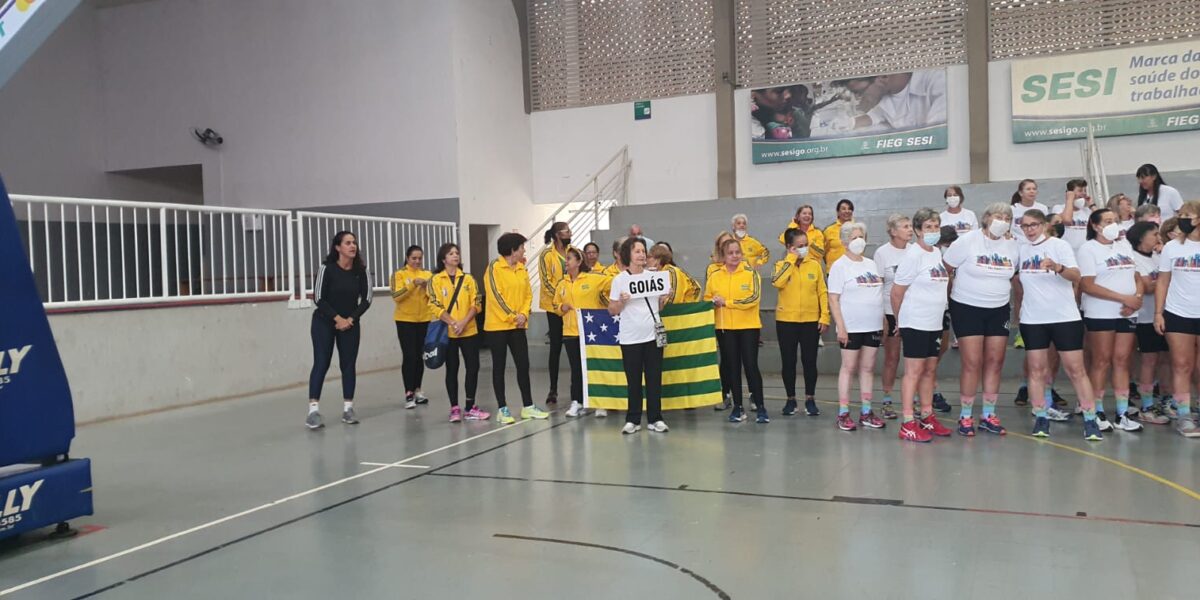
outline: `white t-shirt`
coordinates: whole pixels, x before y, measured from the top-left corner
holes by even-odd
[[[1121,241],[1125,241],[1128,230],[1131,229],[1134,224],[1136,224],[1136,219],[1129,219],[1131,220],[1120,222],[1118,224],[1120,229],[1120,233],[1118,239]]]
[[[927,253],[918,243],[909,246],[896,274],[895,284],[908,286],[901,307],[898,323],[898,327],[927,331],[942,331],[943,315],[947,306],[947,290],[949,283],[949,274],[942,260],[941,251],[936,248]]]
[[[960,237],[945,251],[944,258],[947,265],[956,269],[955,280],[950,298],[960,303],[981,308],[998,308],[1008,304],[1011,293],[1011,279],[1015,275],[1019,257],[1018,244],[1012,239],[989,239],[983,231],[975,230]]]
[[[1164,309],[1178,316],[1189,318],[1200,318],[1200,242],[1188,240],[1181,244],[1175,241],[1165,244],[1160,257],[1159,271],[1171,273]]]
[[[893,315],[890,297],[899,265],[909,246],[902,249],[894,247],[890,242],[885,245],[878,247],[874,255],[874,261],[884,279],[884,283],[882,291],[882,299],[884,314]]]
[[[947,119],[946,76],[945,70],[924,70],[912,72],[909,83],[900,91],[893,94],[884,94],[876,106],[867,113],[875,127],[886,125],[892,130],[908,129],[946,123]]]
[[[1055,272],[1042,267],[1042,259],[1047,257],[1066,268],[1078,267],[1074,250],[1063,239],[1047,238],[1038,244],[1029,243],[1020,246],[1019,276],[1023,291],[1020,319],[1020,323],[1032,325],[1080,321],[1081,315],[1076,305],[1072,283]]]
[[[979,224],[976,216],[973,211],[964,208],[957,214],[952,213],[947,210],[940,213],[940,221],[942,226],[953,226],[959,236],[979,228]]]
[[[1027,238],[1021,233],[1020,226],[1021,218],[1027,210],[1033,209],[1037,209],[1043,212],[1043,214],[1049,215],[1050,213],[1046,205],[1035,201],[1032,206],[1026,207],[1023,203],[1019,202],[1011,206],[1013,215],[1012,228],[1012,234],[1019,244],[1029,243]]]
[[[1150,277],[1153,284],[1157,282],[1159,270],[1160,258],[1157,253],[1151,256],[1147,256],[1135,251],[1134,257],[1136,274]],[[1155,309],[1155,289],[1153,286],[1144,290],[1143,305],[1137,314],[1137,324],[1153,324]]]
[[[1066,241],[1070,245],[1072,249],[1077,250],[1087,241],[1088,220],[1092,211],[1086,207],[1081,209],[1075,209],[1073,213],[1072,222],[1068,223],[1064,221],[1064,233],[1062,239]],[[1064,211],[1065,205],[1060,204],[1054,206],[1051,213],[1061,215]]]
[[[1182,209],[1183,201],[1182,197],[1177,188],[1164,184],[1159,187],[1158,197],[1149,198],[1149,202],[1157,205],[1161,211],[1161,220],[1165,221],[1175,216],[1178,210]]]
[[[658,297],[636,298],[628,300],[619,316],[618,342],[622,345],[630,345],[648,342],[655,340],[655,323],[659,318]],[[612,283],[613,289],[627,289],[628,285],[626,280],[630,277],[629,273],[623,271],[614,278]]]
[[[865,333],[882,331],[883,326],[883,297],[884,279],[874,260],[864,258],[860,261],[851,260],[847,255],[836,260],[828,273],[827,286],[829,294],[839,294],[840,308],[847,333]]]
[[[1106,245],[1096,240],[1092,240],[1085,243],[1077,252],[1077,257],[1081,274],[1085,277],[1094,276],[1096,284],[1122,295],[1133,295],[1136,291],[1134,252],[1132,248],[1127,242],[1119,241]],[[1099,319],[1129,318],[1121,315],[1121,303],[1092,296],[1085,293],[1082,296],[1082,309],[1088,318]]]

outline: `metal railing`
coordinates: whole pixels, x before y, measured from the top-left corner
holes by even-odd
[[[20,195],[11,195],[11,200],[39,291],[47,308],[92,308],[123,305],[281,297],[292,297],[295,287],[292,231],[287,211]]]
[[[458,241],[458,228],[456,222],[424,221],[394,218],[345,215],[301,211],[296,213],[296,223],[300,293],[299,300],[302,307],[310,304],[316,272],[328,253],[333,236],[340,231],[350,231],[357,236],[361,254],[367,266],[373,289],[379,291],[390,289],[391,275],[405,265],[405,250],[412,245],[419,245],[424,251],[426,268],[431,271],[438,247],[445,243]]]
[[[628,146],[624,146],[612,157],[566,201],[562,204],[537,227],[532,230],[526,268],[529,275],[534,297],[537,298],[541,287],[540,266],[537,258],[546,247],[542,237],[544,231],[556,221],[566,221],[572,232],[572,245],[581,248],[591,241],[592,230],[607,229],[609,214],[612,208],[626,203],[629,171],[631,164],[628,151]],[[609,256],[602,247],[601,257]],[[535,299],[534,306],[538,304]]]

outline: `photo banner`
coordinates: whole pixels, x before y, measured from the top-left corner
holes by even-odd
[[[942,68],[755,89],[751,91],[751,124],[753,163],[757,164],[943,149],[948,146],[946,69]]]
[[[1200,129],[1200,41],[1189,42],[1126,48],[1089,53],[1020,60],[1012,62],[1012,137],[1014,144],[1086,138],[1089,126],[1094,126],[1096,138]]]

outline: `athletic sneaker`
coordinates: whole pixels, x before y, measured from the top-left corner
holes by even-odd
[[[1131,397],[1130,402],[1126,413],[1129,417],[1136,418],[1140,415],[1140,398],[1136,401]]]
[[[919,421],[923,428],[934,436],[945,437],[950,436],[952,432],[941,424],[939,420],[932,413]]]
[[[461,408],[457,406],[451,408],[449,416],[449,422],[456,423],[461,422],[463,418]]]
[[[323,418],[319,412],[313,411],[307,415],[305,423],[306,427],[312,430],[323,428],[325,426]]]
[[[421,391],[416,391],[414,396],[417,404],[428,404],[429,400]]]
[[[343,424],[352,425],[356,425],[361,422],[356,418],[356,414],[354,408],[353,407],[344,410],[342,414],[341,420]]]
[[[542,410],[534,405],[522,407],[521,414],[521,419],[536,419],[541,420],[548,419],[549,415],[547,412]]]
[[[1074,415],[1083,415],[1084,413],[1082,408],[1081,405],[1077,404],[1076,405],[1072,411]]]
[[[1051,388],[1051,395],[1054,406],[1058,408],[1064,408],[1068,406],[1068,402],[1063,398],[1059,394],[1054,388]]]
[[[1172,396],[1168,395],[1162,399],[1161,406],[1170,419],[1174,420],[1178,418],[1178,411]]]
[[[750,410],[757,413],[760,409],[760,405],[756,402],[752,400],[751,399],[750,406]]]
[[[939,392],[934,392],[933,397],[932,406],[936,411],[944,413],[950,412],[952,409],[951,405],[947,402],[944,396]]]
[[[782,411],[782,416],[791,416],[795,415],[798,410],[798,405],[797,401],[795,397],[790,397],[786,402],[784,407]]]
[[[959,418],[957,432],[960,436],[968,437],[974,437],[976,433],[973,418],[969,417]]]
[[[1127,414],[1119,416],[1114,428],[1124,431],[1133,432],[1138,432],[1143,430],[1143,426],[1137,421],[1133,419]]]
[[[819,408],[818,408],[814,398],[810,397],[806,397],[805,404],[805,410],[807,416],[819,416],[820,414]]]
[[[855,431],[858,427],[848,412],[844,414],[839,414],[836,420],[836,426],[843,431]]]
[[[730,409],[732,405],[732,397],[731,393],[724,394],[722,403],[718,404],[713,407],[714,411],[721,411]]]
[[[622,434],[632,434],[637,432],[641,430],[641,425],[628,422],[626,422],[622,429]]]
[[[734,406],[728,418],[729,422],[734,423],[739,423],[748,419],[742,407],[740,406]]]
[[[1177,420],[1176,430],[1183,436],[1189,438],[1200,438],[1200,426],[1195,418],[1181,418]]]
[[[1140,422],[1147,424],[1153,424],[1160,425],[1169,424],[1171,419],[1160,404],[1154,404],[1148,409],[1142,412],[1140,416]]]
[[[1098,425],[1095,420],[1084,420],[1084,438],[1088,441],[1102,441],[1103,437]]]
[[[770,422],[770,420],[767,411],[764,409],[758,409],[756,416],[756,423],[761,424],[766,424]]]
[[[1069,421],[1071,417],[1071,415],[1052,406],[1048,406],[1046,410],[1047,416],[1050,421],[1062,422]]]
[[[499,423],[504,424],[512,424],[516,422],[516,419],[512,416],[509,407],[503,407],[499,409],[497,418]]]
[[[906,441],[926,443],[932,441],[932,435],[915,420],[903,423],[899,429],[899,438]]]
[[[1029,404],[1028,389],[1026,385],[1022,385],[1019,389],[1014,400],[1015,405],[1020,406],[1026,406]]]
[[[1033,427],[1032,434],[1033,437],[1046,438],[1050,438],[1050,420],[1045,417],[1036,417]]]
[[[596,409],[594,415],[597,418],[605,418],[609,415],[607,409]]]
[[[869,412],[860,416],[859,420],[859,424],[865,427],[873,429],[881,429],[886,427],[886,423],[874,414],[873,411],[869,411]]]
[[[1099,428],[1102,432],[1108,431],[1112,431],[1113,427],[1111,423],[1106,418],[1105,412],[1100,411],[1096,411],[1096,421]]]
[[[476,406],[465,412],[464,419],[470,421],[487,421],[490,417],[490,413],[487,412],[480,409]]]
[[[881,413],[883,418],[889,420],[894,420],[898,418],[898,414],[894,410],[891,403],[884,403],[881,408]]]
[[[557,393],[556,391],[550,391],[546,398],[545,403],[549,405],[553,404],[557,404],[558,400]]]
[[[1014,349],[1025,349],[1025,344],[1022,336],[1019,332],[1015,338],[1013,345]]]
[[[667,432],[669,429],[666,423],[660,420],[650,424],[648,424],[647,429],[652,432],[663,433]]]
[[[405,401],[405,409],[415,409],[417,406],[417,402],[414,396],[406,396]]]
[[[582,410],[582,405],[577,401],[572,401],[570,406],[565,413],[567,417],[578,417]]]
[[[981,430],[997,435],[1006,435],[1006,429],[1002,426],[1001,426],[999,418],[994,414],[981,418],[980,425]]]

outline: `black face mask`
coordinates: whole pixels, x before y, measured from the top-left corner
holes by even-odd
[[[1195,225],[1192,219],[1184,220],[1178,220],[1178,225],[1181,232],[1186,236],[1191,234],[1195,228]]]
[[[567,238],[562,238],[560,239],[561,243],[565,246],[569,246],[571,241],[571,237],[565,237]]]

